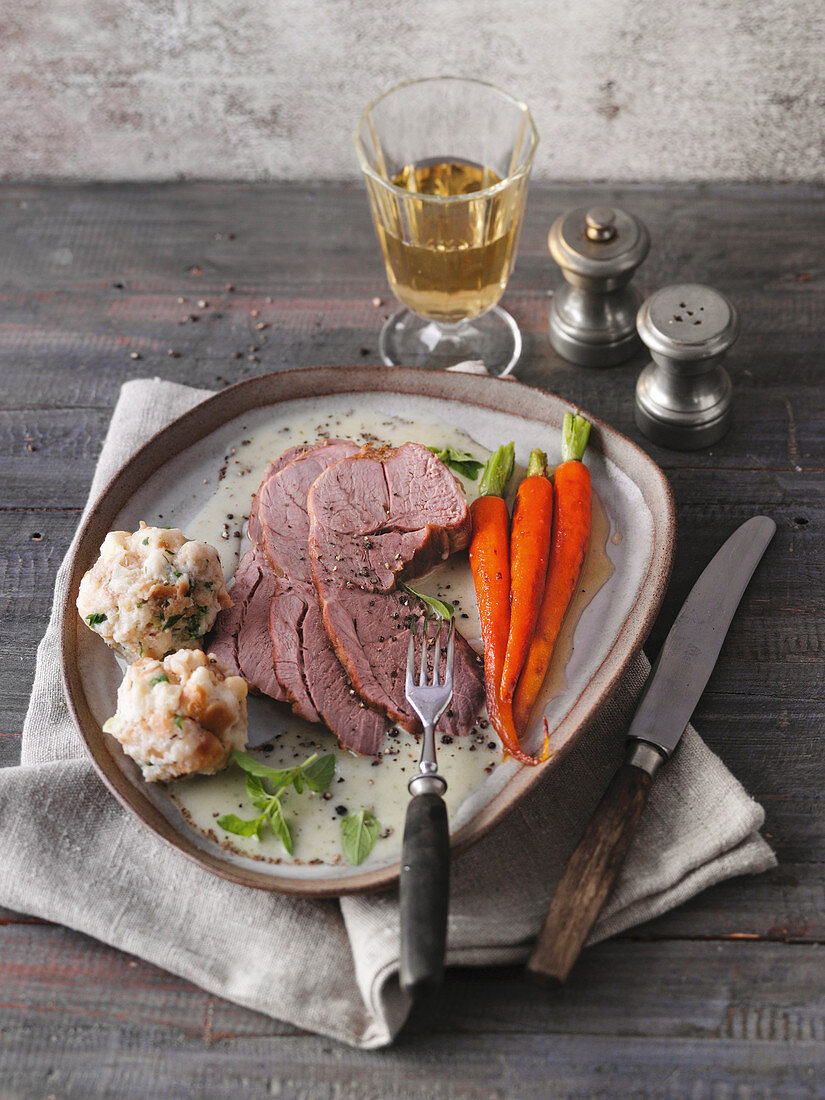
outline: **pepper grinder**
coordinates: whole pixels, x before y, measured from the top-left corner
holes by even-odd
[[[639,309],[637,320],[639,334],[651,352],[653,361],[642,370],[636,385],[635,421],[640,430],[655,443],[672,449],[691,450],[709,446],[721,439],[731,425],[732,387],[729,375],[721,364],[727,349],[735,342],[739,329],[739,319],[735,307],[724,295],[709,287],[698,284],[680,284],[661,289],[648,298]]]
[[[650,244],[648,231],[641,221],[618,207],[594,206],[573,209],[560,216],[551,227],[548,243],[551,254],[562,270],[566,283],[555,293],[550,310],[550,341],[555,350],[570,363],[593,367],[609,367],[625,361],[641,347],[634,319],[642,296],[628,285],[636,269],[646,257]]]

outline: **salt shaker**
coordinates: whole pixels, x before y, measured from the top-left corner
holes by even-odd
[[[635,271],[646,257],[650,244],[649,232],[640,220],[617,206],[585,206],[570,210],[556,220],[550,230],[548,243],[551,254],[562,270],[566,283],[555,293],[550,310],[550,341],[555,350],[570,363],[593,367],[609,367],[625,361],[641,347],[634,318],[642,297],[629,283]]]
[[[729,375],[721,364],[725,354],[738,335],[739,321],[736,309],[726,297],[712,288],[698,284],[680,284],[661,289],[648,298],[639,309],[637,320],[639,334],[651,352],[653,361],[642,370],[636,385],[635,419],[640,430],[654,442],[673,449],[688,450],[709,446],[722,438],[731,424],[732,387]]]

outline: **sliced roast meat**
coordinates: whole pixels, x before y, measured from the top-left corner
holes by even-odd
[[[288,701],[288,697],[275,675],[269,627],[269,612],[277,581],[262,550],[253,548],[242,557],[235,574],[235,581],[231,590],[232,606],[218,614],[208,650],[245,679],[254,689],[279,701]]]
[[[402,581],[423,574],[439,562],[469,545],[472,525],[463,492],[451,473],[427,448],[410,442],[394,451],[369,451],[331,466],[316,478],[308,495],[310,564],[321,604],[325,629],[357,692],[366,703],[383,711],[390,720],[414,731],[419,724],[404,696],[404,672],[410,627],[424,617],[424,604],[397,588]],[[454,699],[437,726],[444,733],[463,734],[471,730],[483,702],[483,678],[480,659],[457,633],[454,673]]]
[[[359,694],[368,704],[381,710],[393,722],[417,734],[421,728],[404,695],[405,673],[410,628],[415,626],[419,637],[425,609],[421,601],[398,590],[388,593],[370,593],[354,587],[345,590],[324,605],[324,624],[329,635],[336,638],[334,648]],[[481,660],[460,633],[456,632],[454,668],[454,694],[450,706],[437,724],[438,730],[453,736],[466,734],[473,727],[483,703],[484,693]],[[435,634],[435,626],[431,623],[427,632],[432,639]]]
[[[248,523],[248,533],[253,547],[242,558],[235,572],[235,580],[230,594],[234,605],[218,615],[211,636],[209,650],[247,680],[254,689],[279,701],[292,701],[293,696],[284,689],[275,673],[269,625],[271,603],[276,591],[276,577],[261,545],[261,529],[258,516],[262,495],[269,480],[292,462],[310,451],[327,447],[334,443],[346,442],[346,449],[339,457],[348,456],[359,449],[348,441],[329,441],[319,445],[302,445],[290,448],[267,466],[260,486],[252,502]],[[318,717],[310,705],[304,712],[310,720],[317,721]]]
[[[472,525],[464,493],[452,474],[435,455],[419,443],[407,443],[396,450],[369,450],[318,479],[309,497],[311,554],[313,577],[329,573],[331,587],[345,587],[347,581],[365,590],[385,593],[396,587],[396,581],[421,575],[457,551],[469,547]]]
[[[389,725],[383,714],[367,705],[353,687],[327,636],[315,586],[309,583],[306,587],[306,613],[301,626],[301,637],[304,652],[309,658],[305,663],[305,676],[310,695],[324,722],[336,735],[343,746],[364,755],[375,755],[380,753]]]
[[[248,520],[248,533],[253,547],[241,559],[236,569],[234,583],[230,593],[232,605],[217,616],[210,638],[208,649],[235,672],[245,678],[252,688],[279,701],[288,701],[288,697],[275,676],[269,632],[269,606],[274,593],[275,579],[259,544],[260,530],[257,519],[261,489],[268,479],[310,448],[305,445],[290,448],[267,466],[259,489],[253,499]]]
[[[312,583],[308,547],[309,521],[307,513],[307,495],[314,480],[327,468],[358,453],[361,448],[350,440],[330,440],[305,452],[279,469],[262,483],[256,496],[257,505],[257,542],[263,549],[275,572],[291,582],[302,581]]]
[[[358,452],[358,446],[351,441],[335,440],[306,451],[263,482],[256,496],[259,543],[274,574],[278,579],[268,613],[268,629],[275,674],[296,714],[309,722],[319,721],[319,712],[310,695],[304,658],[303,623],[311,604],[317,602],[308,563],[308,538],[309,522],[306,509],[307,493],[313,481],[327,467]]]
[[[313,448],[312,445],[300,445],[288,449],[281,455],[267,465],[258,490],[253,498],[248,521],[248,534],[253,547],[260,545],[260,528],[258,522],[258,513],[261,491],[269,479],[291,462]]]
[[[331,645],[323,625],[317,593],[311,577],[308,548],[309,520],[306,509],[308,489],[321,472],[360,450],[351,441],[331,441],[324,446],[308,451],[281,469],[263,484],[258,495],[260,539],[269,565],[277,578],[274,595],[269,605],[269,630],[275,673],[296,714],[310,721],[323,720],[343,745],[365,755],[378,753],[389,725],[383,715],[366,706],[353,687]]]

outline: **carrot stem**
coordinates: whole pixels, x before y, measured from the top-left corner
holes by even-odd
[[[547,458],[545,453],[539,449],[533,449],[530,454],[528,464],[527,477],[545,477],[547,470]]]
[[[591,427],[590,422],[580,415],[567,413],[563,419],[562,443],[561,448],[562,462],[575,461],[582,461],[589,438]]]
[[[591,511],[591,488],[589,472],[581,461],[589,438],[590,424],[582,416],[567,414],[564,419],[562,443],[563,462],[556,468],[554,479],[553,530],[546,584],[533,635],[513,699],[513,710],[516,729],[522,731],[527,728],[532,711],[545,679],[565,614],[580,577],[590,535]]]
[[[528,467],[528,476],[519,487],[514,507],[510,543],[510,569],[511,587],[510,624],[501,682],[501,695],[504,700],[511,701],[532,640],[544,593],[551,543],[554,487],[545,475],[546,457],[540,450],[533,450]]]
[[[479,495],[503,497],[504,492],[514,470],[514,442],[499,447],[488,459],[482,472],[479,487]]]

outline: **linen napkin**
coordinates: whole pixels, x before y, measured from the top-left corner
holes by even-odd
[[[397,893],[317,901],[297,900],[231,884],[199,868],[159,840],[123,810],[98,779],[63,699],[59,671],[59,611],[69,572],[65,561],[58,572],[51,622],[39,648],[34,685],[24,729],[21,766],[0,770],[0,905],[69,926],[154,963],[223,998],[365,1049],[390,1044],[406,1019],[411,1004],[397,985],[399,924]],[[525,960],[564,865],[623,753],[623,734],[650,666],[641,654],[580,745],[493,832],[453,862],[448,963],[474,966]],[[673,760],[658,777],[615,891],[594,930],[591,943],[661,914],[723,878],[767,870],[776,860],[758,831],[765,814],[690,727]],[[114,471],[151,434],[209,394],[159,380],[141,380],[123,386],[95,474],[87,510]]]

